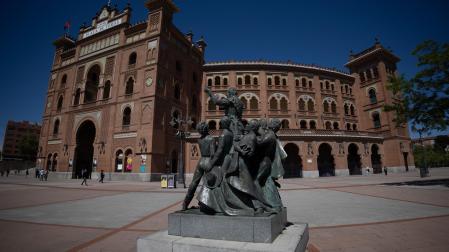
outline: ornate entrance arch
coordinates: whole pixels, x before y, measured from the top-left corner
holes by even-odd
[[[351,143],[348,148],[347,162],[350,176],[351,175],[360,175],[362,174],[361,167],[361,158],[359,154],[358,153],[359,149],[357,145],[353,143]]]
[[[301,158],[299,154],[299,148],[296,144],[292,143],[289,143],[285,145],[284,150],[285,150],[287,154],[287,158],[283,161],[284,169],[285,171],[284,178],[301,177],[302,177],[302,162]]]
[[[317,159],[319,175],[320,177],[335,176],[335,167],[334,158],[332,154],[332,148],[329,144],[325,143],[322,143],[319,147],[319,154]]]
[[[82,169],[87,169],[89,174],[92,172],[94,148],[93,144],[95,140],[96,132],[95,124],[89,120],[85,120],[79,127],[76,134],[76,145],[74,159],[72,178],[81,178],[82,172],[81,174]]]

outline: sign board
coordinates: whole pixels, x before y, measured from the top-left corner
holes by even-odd
[[[118,164],[117,166],[117,170],[120,171],[123,169],[123,165],[122,164]]]
[[[122,19],[117,19],[110,22],[108,20],[101,22],[96,25],[96,28],[89,31],[83,34],[82,39],[86,38],[101,32],[114,27],[121,24],[122,23]]]

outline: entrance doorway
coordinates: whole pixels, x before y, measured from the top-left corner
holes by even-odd
[[[373,173],[376,174],[382,173],[382,163],[381,156],[379,153],[379,149],[378,145],[374,144],[373,144],[371,148],[371,161],[373,169]]]
[[[335,176],[335,167],[334,158],[332,154],[332,148],[329,144],[325,143],[324,143],[319,146],[318,152],[319,150],[319,154],[317,159],[319,175],[320,177]]]
[[[284,149],[287,154],[287,158],[283,161],[284,170],[285,170],[284,178],[302,177],[302,162],[301,158],[299,154],[299,148],[296,144],[292,143],[288,143],[290,144],[285,145]]]
[[[408,165],[408,152],[403,152],[404,164],[406,172],[410,171],[409,170]]]
[[[92,171],[93,161],[93,157],[94,149],[93,144],[95,139],[96,133],[95,126],[93,122],[88,120],[82,123],[78,129],[76,136],[76,145],[74,159],[74,166],[72,176],[72,178],[81,178],[83,169],[87,169],[88,174],[90,175]]]
[[[348,164],[349,174],[352,175],[360,175],[362,174],[361,167],[361,159],[359,154],[358,153],[358,146],[355,144],[351,143],[348,148],[347,162]]]

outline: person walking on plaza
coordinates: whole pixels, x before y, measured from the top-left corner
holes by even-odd
[[[46,182],[49,174],[49,170],[45,170],[44,175],[45,180]]]
[[[35,178],[39,178],[39,170],[37,167],[35,170]]]
[[[6,173],[6,177],[8,177],[10,172],[9,168],[7,168]]]
[[[105,183],[103,181],[105,176],[104,171],[105,170],[101,170],[100,177],[99,183],[100,182],[101,183]]]
[[[27,168],[26,170],[26,176],[27,178],[29,174],[29,170]]]
[[[387,169],[387,168],[388,167],[384,166],[384,173],[386,177],[388,172]]]
[[[44,170],[42,169],[40,169],[39,174],[39,180],[42,181],[43,181],[44,177]]]
[[[88,185],[87,183],[88,173],[86,169],[83,169],[82,172],[82,176],[83,180],[81,184],[81,185],[85,184],[87,187]]]

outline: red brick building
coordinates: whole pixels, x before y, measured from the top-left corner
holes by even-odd
[[[88,27],[81,27],[77,39],[64,36],[54,42],[56,49],[49,83],[40,142],[43,152],[41,164],[49,164],[48,160],[57,159],[57,167],[51,167],[56,171],[72,173],[74,177],[79,176],[83,168],[93,171],[105,170],[115,176],[137,177],[147,180],[150,176],[165,173],[167,169],[176,172],[180,149],[180,142],[175,136],[175,130],[168,124],[173,117],[190,118],[194,121],[200,119],[200,99],[194,94],[200,94],[203,59],[205,44],[202,40],[192,42],[192,34],[183,34],[172,23],[173,14],[179,10],[171,1],[151,0],[144,5],[149,9],[147,20],[134,24],[129,23],[132,9],[128,7],[121,11],[104,5]]]
[[[204,63],[205,42],[201,39],[194,42],[192,33],[183,34],[172,23],[173,14],[179,10],[170,0],[148,0],[145,5],[149,10],[147,20],[134,24],[130,23],[131,7],[121,11],[107,6],[103,7],[89,26],[80,28],[77,40],[64,35],[54,42],[56,49],[50,78],[42,127],[40,164],[47,164],[46,168],[79,176],[81,169],[86,168],[90,171],[104,170],[112,176],[133,179],[146,180],[158,178],[161,173],[171,172],[178,173],[184,160],[187,175],[193,174],[199,155],[193,134],[183,146],[170,123],[175,118],[192,119],[186,129],[191,131],[197,121],[204,120],[214,129],[223,113],[209,103],[202,89],[208,86],[216,93],[224,94],[227,87],[236,87],[241,98],[247,105],[243,118],[279,118],[284,121],[280,136],[290,157],[286,161],[286,177],[355,174],[360,174],[363,168],[369,167],[377,172],[383,165],[399,170],[414,164],[409,150],[410,142],[406,128],[396,128],[392,122],[392,115],[382,112],[382,105],[392,100],[384,86],[389,75],[395,74],[398,58],[379,44],[357,55],[352,55],[346,66],[350,69],[349,73],[318,67],[290,63],[244,62]]]
[[[13,121],[9,120],[7,124],[4,135],[4,139],[2,153],[3,158],[8,159],[10,158],[15,159],[19,159],[23,158],[20,152],[20,142],[24,137],[29,136],[39,139],[40,130],[42,126],[36,123],[31,123],[28,121]]]

